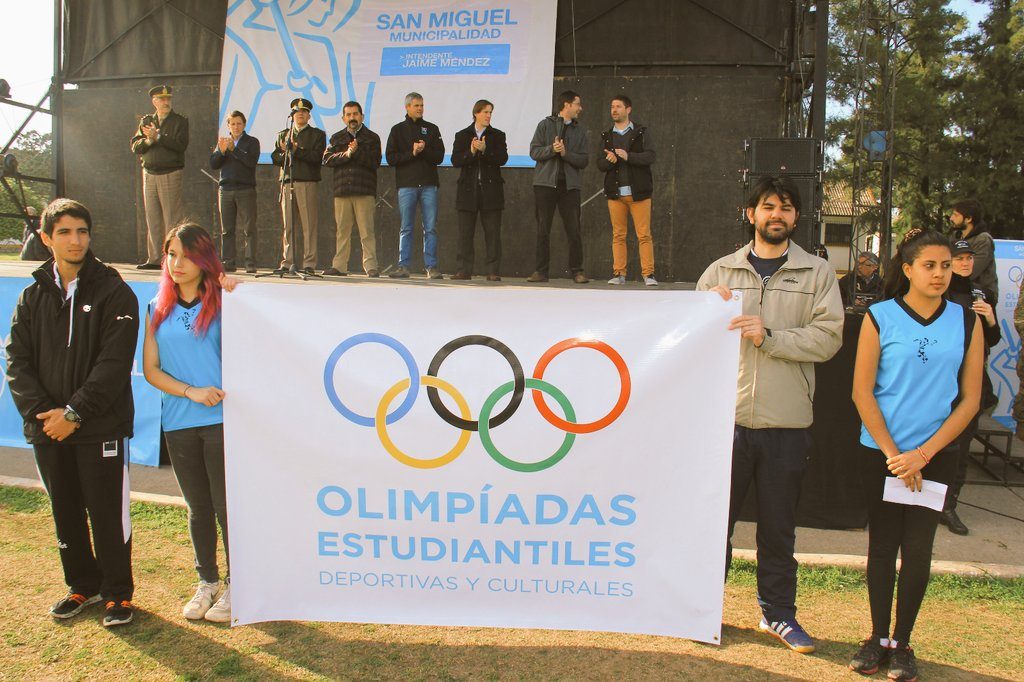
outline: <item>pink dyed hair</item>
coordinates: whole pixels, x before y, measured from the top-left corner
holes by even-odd
[[[151,328],[154,332],[173,310],[179,297],[178,287],[171,278],[166,258],[171,241],[176,237],[180,240],[184,254],[202,270],[198,293],[203,307],[196,321],[195,332],[197,336],[205,335],[211,323],[219,316],[221,308],[221,294],[220,275],[224,273],[223,266],[218,257],[216,248],[210,235],[205,229],[194,223],[186,222],[175,227],[167,234],[163,247],[164,256],[160,284],[158,289],[155,308],[151,317]]]

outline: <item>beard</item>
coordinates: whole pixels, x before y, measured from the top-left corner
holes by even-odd
[[[787,241],[795,229],[795,224],[789,225],[783,222],[768,222],[754,226],[761,240],[769,244],[781,244]],[[775,225],[780,225],[784,228],[782,233],[776,234],[769,232],[769,227]]]

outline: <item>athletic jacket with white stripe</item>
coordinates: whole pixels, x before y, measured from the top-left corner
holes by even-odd
[[[45,433],[36,415],[49,410],[69,406],[82,417],[82,425],[64,443],[96,443],[133,436],[134,413],[131,379],[139,328],[139,310],[137,298],[115,269],[103,264],[89,251],[78,276],[78,285],[73,297],[65,301],[65,294],[54,278],[54,262],[52,258],[33,272],[34,281],[21,294],[12,320],[10,337],[6,347],[8,386],[15,404],[23,418],[25,438],[32,444],[54,443]]]

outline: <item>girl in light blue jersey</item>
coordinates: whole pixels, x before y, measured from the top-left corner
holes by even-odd
[[[954,441],[979,409],[983,360],[983,337],[976,313],[942,297],[950,283],[952,258],[949,241],[937,231],[914,229],[906,235],[886,276],[884,300],[871,306],[861,328],[854,375],[853,399],[863,423],[860,439],[864,488],[868,504],[869,540],[867,575],[872,631],[849,667],[868,676],[888,662],[890,680],[917,680],[917,667],[909,639],[929,581],[933,541],[940,513],[929,508],[882,501],[884,479],[894,475],[912,491],[919,492],[925,480],[951,485],[955,477],[957,454]],[[890,631],[893,589],[896,585],[896,557],[902,550],[902,562],[898,584],[895,628]]]
[[[189,510],[189,528],[195,554],[195,565],[200,581],[194,597],[183,607],[183,615],[190,620],[230,621],[230,584],[217,599],[221,581],[216,561],[218,522],[222,531],[225,553],[228,545],[225,492],[224,455],[221,366],[221,290],[232,290],[238,281],[226,276],[210,235],[198,225],[186,223],[172,229],[165,239],[162,275],[157,295],[148,306],[144,347],[144,371],[147,381],[162,392],[161,421],[172,465]]]

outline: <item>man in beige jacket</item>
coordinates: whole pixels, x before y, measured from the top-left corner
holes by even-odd
[[[765,177],[755,185],[745,212],[754,229],[754,241],[709,266],[698,281],[697,290],[717,292],[727,301],[736,293],[742,294],[742,314],[731,321],[730,328],[742,333],[737,397],[726,565],[731,561],[731,539],[737,515],[752,482],[757,492],[757,587],[763,617],[759,626],[799,653],[814,652],[814,642],[795,619],[797,561],[794,557],[796,514],[802,478],[812,446],[808,429],[813,422],[814,365],[832,357],[841,346],[844,311],[834,272],[827,262],[804,251],[789,239],[799,219],[801,203],[797,187],[785,177]]]

